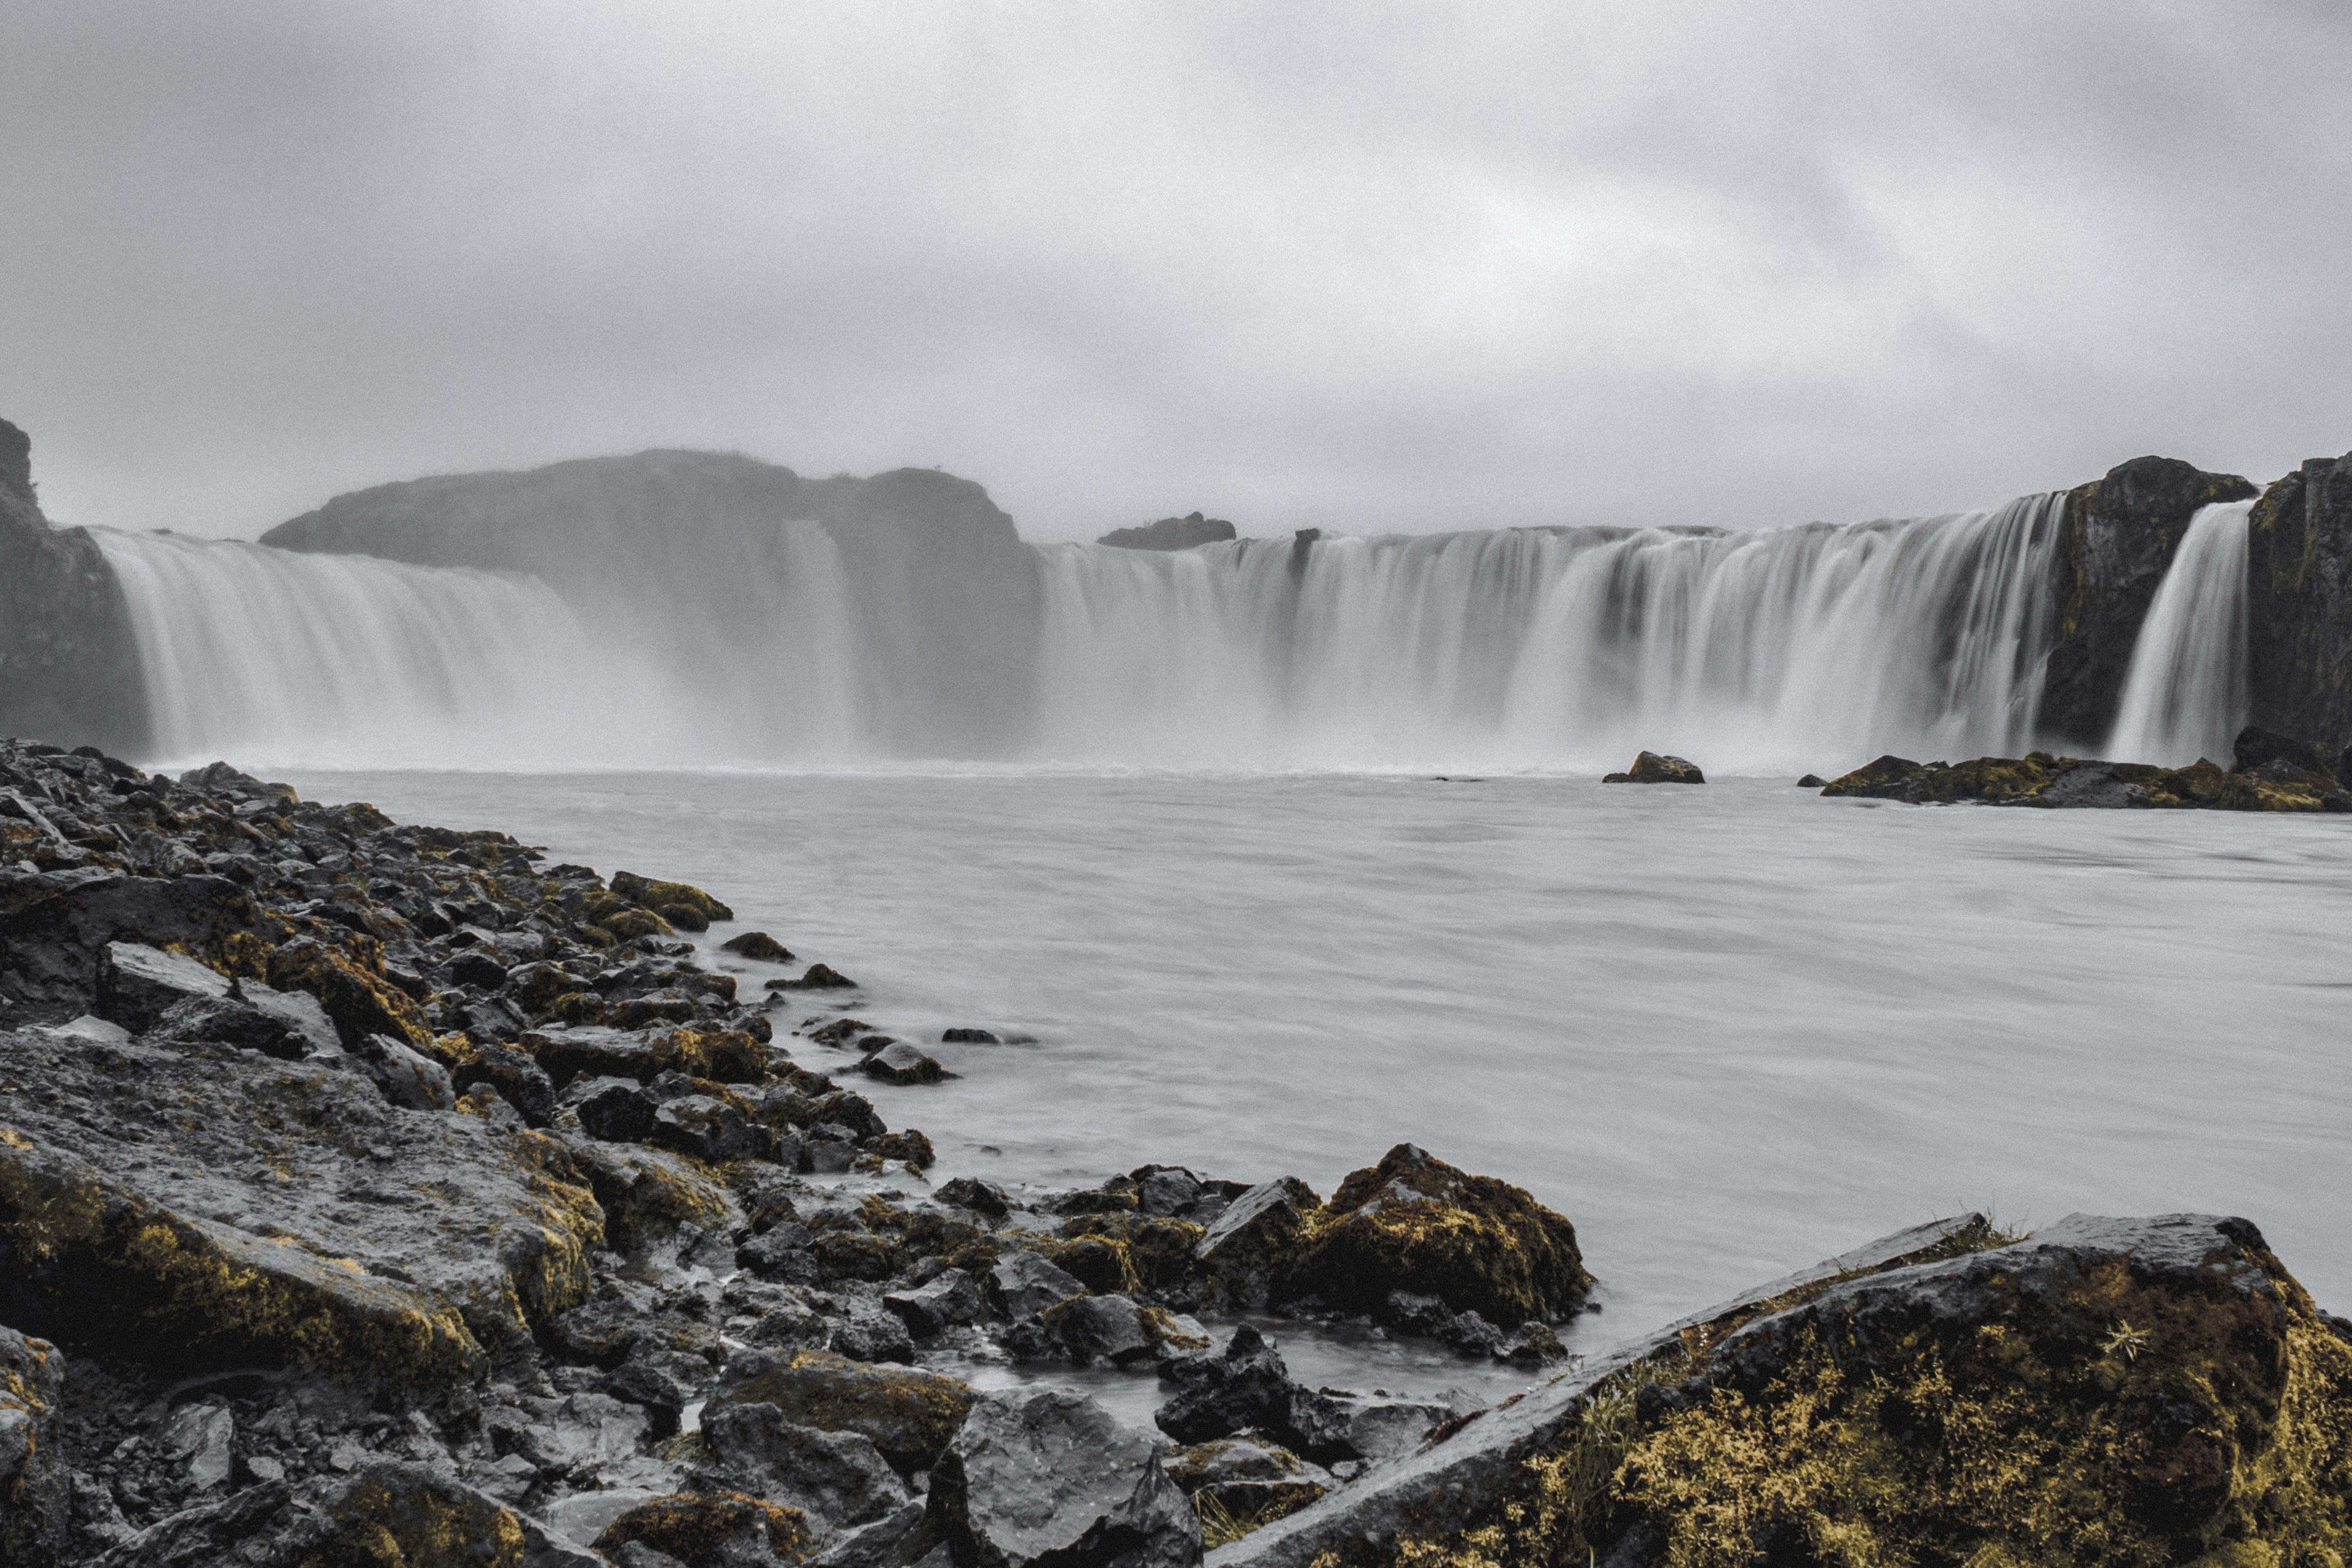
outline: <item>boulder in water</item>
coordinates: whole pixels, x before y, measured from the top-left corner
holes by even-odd
[[[906,1041],[890,1041],[858,1063],[860,1073],[884,1082],[900,1086],[937,1083],[950,1076],[938,1060]]]
[[[1701,770],[1685,759],[1643,751],[1639,752],[1629,772],[1604,774],[1603,782],[1653,784],[1704,784],[1706,780]]]
[[[1797,787],[1818,790],[1826,786],[1828,781],[1816,774],[1809,773],[1801,777],[1797,782]]]
[[[1581,1260],[1573,1225],[1521,1189],[1492,1177],[1471,1175],[1409,1143],[1394,1146],[1375,1166],[1350,1173],[1328,1204],[1311,1215],[1277,1285],[1284,1299],[1309,1296],[1345,1311],[1379,1313],[1397,1291],[1434,1297],[1454,1311],[1473,1311],[1507,1329],[1530,1320],[1555,1320],[1580,1310],[1593,1283]]]
[[[764,931],[751,931],[740,934],[721,944],[721,950],[758,962],[782,963],[793,963],[794,955],[783,944]]]
[[[1124,549],[1169,552],[1185,550],[1203,544],[1234,540],[1237,536],[1234,524],[1223,520],[1206,518],[1197,510],[1183,517],[1166,517],[1149,525],[1116,530],[1098,538],[1097,544]]]

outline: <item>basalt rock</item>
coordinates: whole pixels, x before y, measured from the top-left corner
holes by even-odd
[[[1022,1396],[992,1396],[980,1402],[933,1471],[928,1515],[960,1568],[1024,1568],[1032,1563],[1070,1568],[1190,1568],[1201,1559],[1201,1521],[1186,1496],[1165,1474],[1160,1446],[1118,1425],[1101,1406],[1075,1394],[1050,1392]]]
[[[1329,1203],[1312,1214],[1278,1285],[1284,1297],[1310,1295],[1340,1310],[1379,1313],[1397,1290],[1433,1296],[1456,1311],[1475,1311],[1501,1327],[1565,1316],[1580,1309],[1591,1287],[1570,1222],[1506,1182],[1461,1172],[1411,1144],[1399,1144],[1372,1167],[1350,1173]]]
[[[2179,769],[2069,758],[2036,751],[2021,759],[1983,757],[1958,763],[1921,763],[1885,755],[1833,781],[1821,792],[1826,796],[1895,800],[1917,805],[1969,803],[2022,807],[2200,809],[2281,812],[2352,812],[2352,792],[2344,791],[2332,773],[2291,762],[2289,753],[2312,763],[2325,752],[2276,736],[2256,742],[2252,751],[2266,759],[2250,766],[2242,752],[2237,767],[2226,772],[2207,759]]]
[[[2115,725],[2132,653],[2152,601],[2193,516],[2203,505],[2253,498],[2256,488],[2239,476],[2206,473],[2179,459],[2147,457],[2120,464],[2101,479],[2067,492],[2058,519],[2052,593],[2054,617],[2037,721],[2046,733],[2089,748],[2103,745]]]
[[[1605,773],[1602,783],[1702,784],[1706,782],[1703,773],[1697,766],[1682,758],[1643,751],[1637,756],[1629,772]]]
[[[789,949],[764,931],[743,932],[721,944],[721,950],[758,962],[786,963],[793,962],[794,956]]]
[[[54,530],[40,510],[30,475],[29,438],[22,429],[0,419],[0,735],[53,736],[68,745],[91,744],[119,752],[143,751],[150,738],[149,711],[126,597],[97,542],[85,528]]]
[[[711,1412],[702,1429],[721,1480],[737,1489],[797,1508],[835,1525],[864,1524],[893,1514],[909,1500],[908,1491],[869,1438],[856,1432],[827,1432],[787,1422],[774,1405],[755,1403],[724,1405]]]
[[[649,1548],[688,1568],[780,1568],[806,1557],[814,1536],[801,1510],[736,1492],[714,1491],[675,1494],[646,1500],[620,1514],[596,1539],[595,1549],[619,1563],[633,1547]]]
[[[2267,488],[2250,514],[2248,582],[2249,715],[2253,725],[2291,735],[2311,737],[2337,749],[2352,740],[2352,454],[2340,458],[2311,460]]]
[[[959,1380],[916,1368],[871,1365],[822,1352],[803,1351],[784,1359],[755,1352],[738,1352],[711,1406],[761,1404],[774,1405],[785,1421],[823,1431],[856,1433],[867,1437],[892,1465],[904,1472],[929,1468],[938,1460],[973,1405],[975,1391]]]
[[[0,1568],[34,1568],[58,1561],[69,1523],[71,1477],[59,1448],[59,1407],[65,1382],[65,1356],[54,1344],[0,1327]]]
[[[2020,1241],[1973,1217],[1919,1227],[1749,1293],[1465,1423],[1403,1459],[1218,1553],[1220,1566],[1584,1561],[1728,1564],[1756,1562],[2140,1563],[2328,1562],[2352,1545],[2352,1339],[2319,1312],[2246,1221],[2185,1215],[2122,1221],[2077,1215]]]
[[[1225,520],[1206,518],[1197,511],[1180,517],[1166,517],[1148,525],[1114,530],[1096,541],[1100,545],[1134,550],[1169,552],[1190,549],[1203,544],[1234,540],[1237,534],[1234,525]]]
[[[75,1343],[88,1339],[172,1366],[299,1365],[340,1377],[404,1387],[455,1385],[484,1372],[488,1354],[526,1344],[532,1326],[580,1300],[604,1216],[553,1145],[512,1142],[467,1118],[394,1110],[364,1079],[328,1066],[276,1062],[223,1047],[113,1046],[0,1033],[0,1078],[45,1085],[40,1099],[12,1094],[0,1128],[0,1320]],[[408,1168],[435,1173],[429,1184],[401,1179]]]

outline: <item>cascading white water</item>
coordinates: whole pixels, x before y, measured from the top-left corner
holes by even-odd
[[[1075,545],[1040,545],[1034,674],[993,755],[1072,765],[1196,768],[1609,768],[1644,747],[1680,752],[1719,772],[1839,771],[1887,749],[1925,757],[2022,752],[2034,740],[2059,500],[2043,495],[1987,513],[1776,531],[1570,529],[1226,543],[1173,554]],[[878,755],[957,761],[958,742],[906,722],[924,696],[960,689],[889,617],[913,614],[888,592],[852,595],[840,552],[815,524],[785,523],[709,559],[667,558],[641,582],[579,586],[569,602],[533,579],[152,534],[100,534],[128,595],[164,752],[320,763],[513,767],[864,763]]]
[[[1289,542],[1235,542],[1169,555],[1074,545],[1045,547],[1045,613],[1034,751],[1071,763],[1194,767],[1615,767],[1642,747],[1677,751],[1728,773],[1843,769],[1886,749],[1935,756],[2022,752],[2032,742],[2047,633],[2049,563],[2060,501],[2042,495],[1988,513],[1771,531],[1545,530],[1324,540],[1299,555]]]
[[[2108,754],[2118,760],[2179,766],[2206,756],[2227,764],[2248,709],[2247,564],[2250,500],[2204,506],[2192,519],[2153,601],[2135,645]]]
[[[513,769],[695,765],[858,756],[848,626],[837,552],[814,525],[790,524],[748,551],[730,578],[746,607],[727,617],[667,613],[617,588],[608,601],[576,608],[536,578],[154,533],[91,531],[125,589],[161,756],[177,761],[230,754],[242,763]]]

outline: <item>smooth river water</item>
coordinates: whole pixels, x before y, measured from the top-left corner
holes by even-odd
[[[508,830],[564,859],[701,883],[754,926],[864,982],[857,1016],[927,1044],[958,1023],[1034,1036],[1034,1045],[932,1048],[961,1078],[940,1087],[871,1090],[886,1120],[927,1130],[950,1173],[1069,1183],[1161,1161],[1247,1180],[1296,1173],[1323,1190],[1399,1140],[1526,1185],[1574,1220],[1607,1309],[1578,1339],[1601,1345],[1904,1225],[1971,1206],[2030,1225],[2074,1212],[2225,1211],[2252,1217],[2324,1305],[2352,1310],[2352,820],[2206,814],[1926,808],[1823,800],[1780,782],[1639,787],[1542,776],[1448,781],[1386,775],[515,774],[294,772],[306,797],[371,800],[401,820]],[[801,1060],[833,1068],[847,1059],[794,1040]]]

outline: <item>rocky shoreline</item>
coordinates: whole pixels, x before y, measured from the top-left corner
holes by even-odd
[[[169,780],[98,752],[0,744],[0,1563],[821,1564],[864,1568],[1226,1564],[1901,1562],[2327,1563],[2352,1550],[2352,1326],[2321,1313],[2242,1219],[2073,1220],[2024,1238],[1970,1215],[1893,1237],[1582,1366],[1559,1342],[1593,1286],[1571,1223],[1518,1190],[1402,1144],[1323,1197],[1295,1179],[1227,1180],[1156,1163],[1070,1192],[929,1179],[929,1141],[884,1123],[856,1083],[936,1081],[935,1059],[856,1020],[856,984],[765,932],[726,931],[732,911],[701,888],[561,864],[505,836],[398,825],[365,805],[320,805],[221,763]],[[1280,1321],[1347,1320],[1526,1369],[1529,1390],[1491,1408],[1301,1384],[1281,1356]],[[1150,1388],[1158,1433],[1122,1425],[1073,1387],[1081,1372]]]

